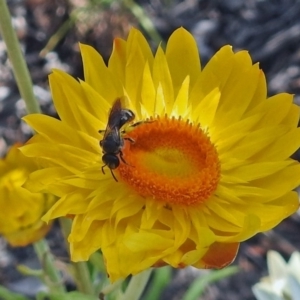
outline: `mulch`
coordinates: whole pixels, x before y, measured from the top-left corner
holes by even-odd
[[[236,51],[243,49],[249,50],[254,62],[259,62],[267,77],[269,95],[284,92],[294,94],[296,103],[300,104],[300,2],[296,0],[248,0],[244,1],[234,0],[225,1],[221,0],[149,1],[139,0],[138,2],[150,18],[161,37],[166,40],[175,28],[182,26],[188,29],[195,37],[199,45],[203,64],[221,47],[226,44],[231,44]],[[131,25],[139,28],[139,23],[127,8],[118,3],[96,4],[92,11],[81,12],[80,18],[73,25],[69,21],[73,10],[89,2],[85,0],[56,0],[52,1],[40,0],[10,0],[9,2],[14,24],[28,63],[34,86],[34,90],[44,113],[56,116],[49,91],[47,77],[52,68],[63,69],[76,77],[83,78],[81,61],[78,45],[79,41],[93,46],[102,53],[105,60],[109,58],[114,37],[118,36],[126,38]],[[239,266],[241,271],[237,274],[209,286],[201,299],[210,300],[255,300],[250,287],[267,274],[266,254],[269,249],[279,251],[287,260],[294,251],[300,250],[300,216],[296,214],[281,222],[274,230],[264,234],[259,234],[242,244],[234,264]],[[21,99],[8,62],[4,43],[0,38],[0,155],[4,155],[8,146],[17,141],[25,142],[33,132],[20,119],[26,112],[24,103]],[[22,277],[15,269],[15,265],[33,257],[32,247],[13,249],[0,240],[0,284],[8,285],[13,282],[18,282]],[[187,284],[193,276],[180,276],[180,271],[174,274],[174,279],[164,293],[161,300],[175,300],[180,298]],[[60,253],[56,227],[48,237],[53,250]],[[57,42],[49,45],[48,43],[56,32],[61,32],[62,28],[68,28]],[[293,157],[300,159],[299,151]],[[151,40],[151,45],[156,48],[155,42]]]

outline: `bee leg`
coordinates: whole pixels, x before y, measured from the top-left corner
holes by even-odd
[[[123,163],[127,164],[127,163],[123,157],[123,153],[121,150],[119,153],[120,157],[120,159],[121,159]]]
[[[134,123],[129,126],[132,127],[136,127],[142,124],[147,123],[151,123],[155,121],[153,120],[142,120],[144,121],[139,121]]]
[[[132,124],[127,127],[127,128],[120,131],[122,135],[123,135],[129,132],[134,128],[142,124],[155,122],[155,120],[142,120],[144,121],[139,121]],[[99,131],[101,134],[102,132],[101,130],[101,132]],[[104,133],[104,130],[103,131]]]
[[[132,166],[126,162],[123,156],[123,152],[121,151],[119,152],[120,158],[124,164],[125,163],[127,165]]]
[[[129,137],[125,137],[122,139],[130,141],[133,145],[135,142],[135,140]]]

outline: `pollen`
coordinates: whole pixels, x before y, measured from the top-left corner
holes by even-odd
[[[165,116],[161,118],[152,119],[137,126],[126,135],[133,141],[126,141],[124,148],[122,151],[126,163],[121,163],[118,169],[119,174],[123,181],[127,184],[143,197],[148,197],[168,204],[193,205],[205,202],[212,194],[216,190],[220,177],[220,165],[216,148],[211,142],[207,133],[198,125],[193,125],[191,122]]]

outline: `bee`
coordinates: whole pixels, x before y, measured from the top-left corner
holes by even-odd
[[[100,130],[99,133],[104,133],[103,139],[99,142],[103,152],[102,160],[104,164],[102,167],[102,173],[105,174],[104,168],[107,166],[110,170],[113,177],[116,181],[118,181],[113,172],[113,169],[116,169],[120,163],[120,158],[126,165],[126,162],[123,157],[122,149],[124,146],[124,140],[128,140],[133,143],[135,141],[129,137],[123,138],[121,134],[121,130],[124,125],[134,120],[135,114],[131,110],[123,108],[121,103],[121,99],[117,98],[113,104],[108,117],[108,122],[105,130]]]

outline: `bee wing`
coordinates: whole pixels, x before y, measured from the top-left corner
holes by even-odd
[[[112,128],[118,126],[121,115],[122,109],[121,101],[120,98],[117,98],[113,104],[113,105],[110,111],[108,119],[108,125]]]
[[[118,131],[120,120],[120,116],[122,109],[121,102],[120,98],[117,98],[113,104],[108,117],[108,122],[105,131],[103,139],[105,139],[107,135],[108,135],[114,131]],[[113,133],[116,134],[118,133]]]

